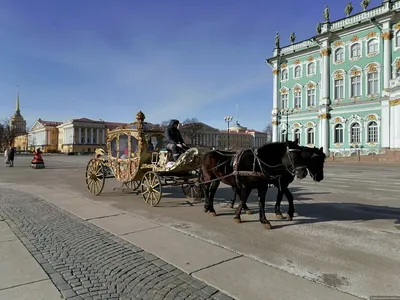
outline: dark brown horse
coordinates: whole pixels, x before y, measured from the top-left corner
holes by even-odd
[[[286,218],[289,220],[292,220],[295,212],[293,196],[288,187],[290,183],[292,183],[295,177],[289,172],[285,172],[281,177],[268,180],[268,185],[274,185],[278,190],[277,199],[275,205],[275,214],[278,219],[283,219],[284,217],[281,212],[280,209],[281,202],[283,198],[283,195],[285,195],[288,201],[288,210]],[[324,164],[326,157],[323,151],[323,147],[319,148],[313,147],[314,148],[306,147],[301,146],[301,153],[302,157],[310,175],[315,182],[321,182],[324,178]],[[235,187],[232,187],[234,194],[232,199],[229,207],[234,208],[234,203],[238,194]]]
[[[307,170],[302,158],[297,139],[296,141],[270,143],[258,148],[246,149],[239,151],[234,156],[228,153],[215,150],[206,153],[203,157],[201,163],[201,167],[200,178],[204,192],[205,200],[204,211],[216,216],[214,205],[214,197],[219,185],[220,181],[237,189],[241,202],[236,210],[234,220],[238,223],[242,222],[240,216],[242,208],[247,208],[247,200],[252,189],[257,189],[259,197],[259,221],[268,229],[272,227],[265,215],[265,198],[268,187],[267,181],[281,176],[286,172],[289,172],[300,179],[307,177]]]

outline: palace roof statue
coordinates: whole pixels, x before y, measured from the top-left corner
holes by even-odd
[[[350,16],[351,13],[353,9],[352,3],[349,1],[346,6],[345,9],[345,13],[347,17]]]
[[[329,12],[330,14],[329,9],[330,8],[326,5],[325,4],[324,13],[323,11],[324,19],[326,22],[329,22]]]
[[[370,2],[370,0],[362,0],[361,5],[361,7],[363,8],[363,12],[364,11],[367,9]]]
[[[276,48],[280,48],[280,38],[278,30],[276,33],[275,40],[275,46]]]
[[[290,41],[293,45],[294,44],[296,37],[294,32],[292,32],[290,36]]]

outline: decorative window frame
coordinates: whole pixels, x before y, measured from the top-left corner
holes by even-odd
[[[317,98],[318,100],[317,93],[317,83],[316,83],[313,81],[309,81],[306,86],[305,99],[306,107],[309,109],[315,108],[317,105]],[[315,96],[315,105],[308,105],[308,90],[314,90]]]
[[[394,42],[393,44],[393,48],[395,51],[399,49],[400,49],[400,42],[399,45],[396,45],[397,38],[398,34],[400,37],[400,22],[396,24],[395,27],[396,30],[393,33],[393,38]]]
[[[349,60],[353,62],[359,60],[361,57],[362,59],[363,49],[361,41],[360,42],[359,40],[355,42],[350,44],[348,47],[348,52]],[[359,56],[355,57],[352,57],[352,50],[354,46],[358,46],[357,45],[359,46]]]
[[[298,110],[302,108],[303,106],[303,88],[300,84],[295,84],[292,89],[292,93],[293,103],[293,108],[296,110]],[[299,107],[296,108],[295,105],[295,93],[298,93],[296,92],[300,92],[300,103]]]
[[[373,57],[379,54],[380,52],[380,41],[377,37],[373,36],[373,37],[368,38],[365,43],[365,51],[366,57]],[[376,52],[368,53],[369,43],[373,41],[376,41],[377,43],[377,50]]]
[[[314,143],[312,144],[307,144],[308,147],[314,147],[316,142],[317,132],[317,125],[316,123],[312,121],[308,121],[303,127],[304,127],[304,130],[303,131],[305,135],[305,143],[309,142],[308,141],[308,131],[309,129],[313,129],[314,131]]]
[[[285,68],[281,68],[281,82],[287,82],[289,79],[289,72],[286,66]],[[286,74],[285,78],[283,78],[283,75]]]
[[[392,79],[396,78],[397,76],[397,74],[400,69],[400,57],[399,57],[391,64],[392,68]]]
[[[343,69],[337,69],[339,70],[335,70],[331,75],[332,81],[332,93],[333,93],[332,97],[336,103],[340,102],[344,100],[346,96],[346,71]],[[335,91],[335,81],[339,79],[343,79],[343,98],[336,98]]]
[[[356,115],[352,115],[348,120],[348,143],[352,145],[351,146],[355,147],[363,144],[364,138],[364,129],[362,119],[359,115],[355,114]],[[351,131],[354,124],[359,124],[360,128],[360,139],[359,143],[351,143],[352,139],[351,135]]]
[[[344,62],[346,59],[346,52],[344,46],[340,46],[336,48],[335,49],[333,55],[333,61],[334,65],[338,65],[344,63]],[[338,60],[337,62],[336,57],[336,53],[340,50],[344,51],[343,52],[343,58],[342,60]]]
[[[370,146],[375,146],[380,145],[381,141],[381,117],[377,114],[375,113],[371,113],[369,114],[363,118],[364,128],[364,139],[366,144]],[[375,122],[377,123],[378,131],[378,141],[375,143],[371,143],[367,142],[368,140],[368,128],[371,122]]]
[[[332,142],[335,146],[336,147],[342,147],[344,143],[345,145],[346,131],[346,125],[347,119],[344,118],[340,116],[335,116],[337,117],[332,118],[330,123],[332,124],[331,129]],[[343,143],[334,143],[335,131],[335,127],[338,125],[342,125],[343,127]]]
[[[288,108],[290,107],[290,103],[289,94],[290,89],[285,86],[283,86],[279,91],[279,97],[280,95],[279,104],[280,109]],[[282,95],[287,95],[287,105],[286,107],[282,107]]]
[[[368,98],[373,98],[378,97],[381,93],[381,66],[379,63],[375,62],[370,62],[372,63],[367,64],[364,69],[365,79],[365,96],[366,94]],[[368,94],[368,74],[375,72],[377,73],[378,87],[378,93],[376,94]]]
[[[306,74],[308,77],[312,77],[312,76],[316,75],[316,71],[317,65],[315,61],[311,61],[307,63],[306,66]],[[314,65],[314,72],[312,73],[309,72],[309,67],[312,65]]]
[[[302,78],[302,66],[300,64],[296,64],[293,68],[293,77],[294,79],[298,79]],[[299,73],[301,74],[298,76],[296,76],[296,70],[299,69],[300,71]]]
[[[291,127],[291,131],[293,139],[294,139],[295,135],[295,131],[298,130],[299,130],[300,137],[299,142],[299,144],[301,144],[303,132],[302,128],[303,128],[302,124],[298,122],[294,122],[296,123],[293,123]]]
[[[362,68],[356,65],[355,65],[349,70],[348,75],[348,98],[353,100],[355,101],[362,97],[363,95],[363,83],[364,85],[363,78],[363,72]],[[360,76],[360,95],[355,97],[352,97],[351,94],[352,87],[351,78],[355,77],[356,76]]]
[[[286,131],[286,133],[288,133],[288,129],[286,123],[282,123],[281,121],[279,128],[279,141],[281,141],[281,137],[282,137],[284,131]]]

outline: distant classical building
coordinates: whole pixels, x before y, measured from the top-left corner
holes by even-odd
[[[273,70],[273,108],[272,113],[273,141],[298,138],[303,145],[323,147],[325,152],[340,156],[354,155],[355,153],[368,154],[379,154],[386,148],[400,148],[400,99],[397,93],[400,87],[400,0],[384,0],[380,6],[369,9],[367,0],[362,2],[363,8],[362,12],[351,15],[351,4],[346,8],[347,16],[342,19],[334,21],[329,19],[329,8],[324,11],[325,23],[318,23],[316,36],[303,41],[295,42],[295,36],[291,35],[292,45],[280,47],[279,35],[276,36],[276,46],[272,57],[266,60]]]
[[[210,149],[218,146],[219,134],[219,129],[214,128],[202,122],[197,122],[199,123],[183,125],[180,130],[182,132],[183,138],[186,144],[194,146],[198,146]]]
[[[28,139],[29,149],[32,150],[39,148],[44,152],[57,152],[58,148],[58,132],[57,125],[58,127],[62,122],[50,121],[46,121],[39,118],[32,126],[29,131],[28,135]]]
[[[9,125],[13,139],[12,144],[17,150],[18,151],[27,150],[28,146],[28,139],[26,126],[26,122],[22,115],[20,110],[20,106],[19,91],[17,92],[16,103],[16,109],[14,114],[11,118],[9,122]]]

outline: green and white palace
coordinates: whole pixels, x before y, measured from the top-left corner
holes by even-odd
[[[400,148],[400,0],[385,0],[379,7],[368,8],[369,1],[364,0],[361,5],[361,13],[351,14],[353,10],[350,3],[345,9],[345,18],[335,21],[329,21],[329,7],[326,6],[323,14],[325,21],[317,24],[317,35],[305,41],[295,42],[295,33],[290,34],[291,45],[280,48],[280,38],[277,32],[273,57],[266,60],[273,70],[273,108],[272,113],[273,141],[293,140],[297,137],[303,145],[323,147],[325,153],[338,156],[378,154],[389,148]]]

